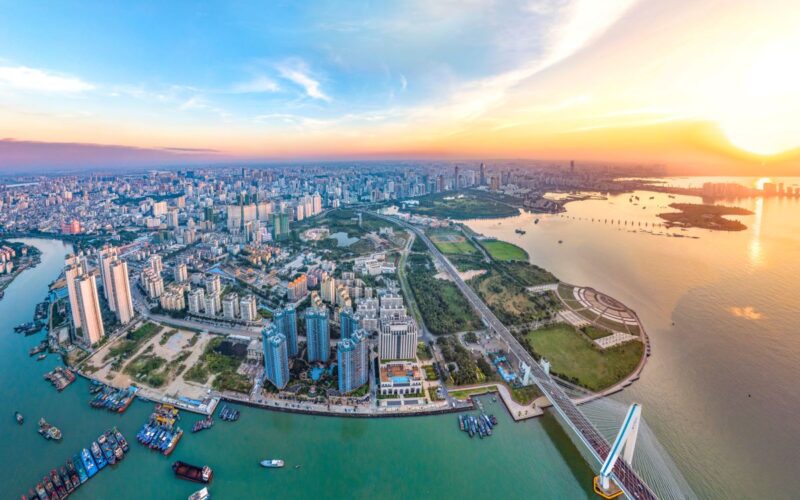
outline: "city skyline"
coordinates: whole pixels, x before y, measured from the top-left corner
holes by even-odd
[[[800,45],[795,30],[800,14],[789,2],[671,2],[668,8],[655,1],[618,0],[611,2],[470,2],[465,4],[412,2],[398,6],[315,4],[258,6],[212,4],[191,11],[148,3],[121,11],[112,4],[91,9],[57,4],[8,4],[0,33],[0,169],[32,172],[59,167],[101,168],[273,161],[403,159],[519,158],[656,163],[701,170],[722,165],[738,173],[790,168],[797,155],[800,72],[788,62]]]

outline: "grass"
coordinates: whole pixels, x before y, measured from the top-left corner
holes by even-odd
[[[529,257],[527,252],[523,249],[513,244],[497,240],[480,241],[480,243],[495,261],[522,261],[527,262]]]
[[[549,311],[558,307],[558,300],[553,294],[544,294],[533,296],[526,291],[523,287],[507,279],[505,275],[495,269],[491,269],[488,273],[473,279],[469,283],[504,324],[525,324],[546,318],[550,315]]]
[[[211,340],[198,360],[184,375],[184,380],[205,384],[211,375],[215,375],[211,386],[217,390],[228,390],[237,392],[248,393],[252,388],[252,381],[247,377],[238,373],[237,370],[241,363],[241,360],[233,356],[221,353],[218,349],[224,340],[218,337]]]
[[[536,385],[529,386],[521,387],[511,389],[512,399],[516,402],[523,405],[527,405],[533,402],[534,400],[543,395],[542,393]]]
[[[128,333],[125,339],[122,339],[109,349],[104,358],[104,362],[116,357],[120,359],[126,359],[139,349],[140,346],[162,330],[161,326],[148,322],[137,329]]]
[[[609,336],[612,332],[592,326],[588,326],[581,329],[590,339],[595,340]]]
[[[442,253],[450,255],[469,255],[478,253],[478,249],[459,232],[449,229],[434,229],[428,232],[428,235],[431,240]]]
[[[438,193],[417,198],[420,204],[407,210],[417,214],[442,218],[464,219],[481,218],[500,218],[518,215],[519,211],[514,204],[521,204],[521,200],[502,195],[489,193],[485,191],[471,190],[463,190],[456,192]]]
[[[471,307],[454,283],[433,278],[433,265],[428,256],[416,254],[409,257],[408,263],[409,267],[406,277],[424,322],[431,332],[438,335],[479,328],[480,321]]]
[[[166,381],[166,374],[162,373],[161,369],[167,363],[165,359],[151,354],[143,354],[133,359],[125,368],[124,372],[132,377],[138,382],[142,382],[153,387],[162,387]]]
[[[494,385],[477,388],[467,389],[462,390],[450,391],[449,394],[454,398],[464,400],[472,396],[484,394],[497,391],[497,387]]]
[[[432,365],[426,365],[422,368],[424,368],[426,381],[434,381],[438,380],[438,376],[436,374],[435,370]]]
[[[427,361],[433,358],[429,348],[425,342],[419,342],[417,348],[417,358],[421,361]]]
[[[628,376],[637,366],[642,356],[644,347],[640,341],[631,342],[602,351],[594,346],[592,342],[570,326],[563,324],[558,324],[527,333],[526,337],[537,355],[545,357],[551,362],[551,372],[556,375],[593,391],[601,390],[611,386]]]

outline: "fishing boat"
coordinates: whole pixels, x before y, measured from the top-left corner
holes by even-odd
[[[206,500],[210,498],[210,494],[207,487],[202,488],[202,489],[195,492],[187,498],[189,499],[187,500]]]
[[[171,466],[176,476],[191,481],[205,483],[209,483],[213,478],[213,472],[211,468],[207,466],[200,467],[180,461],[177,461]]]
[[[84,467],[89,478],[93,477],[98,471],[98,467],[92,457],[92,455],[87,448],[83,448],[80,455],[81,461]]]
[[[47,353],[42,353],[38,355],[36,359],[37,361],[41,361],[47,358]]]
[[[116,427],[113,430],[117,443],[121,446],[124,452],[126,452],[129,450],[129,446],[126,440],[122,434],[118,431]]]
[[[193,433],[200,432],[200,431],[208,429],[213,426],[213,417],[209,415],[205,418],[198,421],[193,425],[192,430]]]
[[[60,430],[56,427],[46,422],[44,418],[41,418],[39,422],[39,427],[38,432],[46,439],[52,439],[57,441],[62,438],[62,434]]]
[[[79,479],[80,483],[84,483],[88,480],[89,476],[80,454],[74,454],[72,458],[72,462],[78,474]]]
[[[91,444],[92,459],[93,458],[98,470],[103,469],[107,464],[106,459],[105,461],[104,455],[100,447],[96,441]]]
[[[23,424],[24,420],[24,416],[20,413],[21,412],[15,411],[14,416],[15,419],[18,424]]]
[[[284,461],[279,459],[265,459],[267,460],[262,460],[260,463],[261,466],[267,468],[280,468],[284,467]]]

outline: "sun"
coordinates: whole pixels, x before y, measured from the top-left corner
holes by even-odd
[[[729,88],[718,90],[725,95],[726,107],[718,121],[725,134],[734,145],[750,152],[762,155],[772,155],[800,147],[800,69],[796,56],[800,53],[800,33],[785,38],[771,41],[755,51],[752,59],[741,63],[742,73],[732,78]]]

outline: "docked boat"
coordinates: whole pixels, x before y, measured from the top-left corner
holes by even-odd
[[[42,352],[47,349],[47,343],[46,341],[42,341],[41,343],[34,347],[29,350],[29,356],[33,356]]]
[[[284,467],[284,461],[279,459],[265,459],[267,460],[262,460],[260,463],[261,466],[267,468],[280,468]]]
[[[89,478],[93,477],[98,471],[98,467],[93,459],[91,454],[87,448],[83,448],[80,455],[81,461],[84,467]]]
[[[123,451],[123,452],[127,452],[129,448],[129,446],[126,440],[122,434],[118,431],[116,427],[113,430],[115,438],[118,444],[122,447]]]
[[[46,498],[47,498],[47,493],[42,483],[41,482],[36,484],[35,491],[37,496],[40,500]]]
[[[104,457],[104,454],[97,442],[92,442],[91,447],[92,457],[98,469],[99,470],[104,468],[107,464],[107,463]]]
[[[192,430],[193,433],[200,432],[200,431],[208,429],[213,426],[213,417],[209,415],[205,418],[198,421],[193,425]]]
[[[36,359],[38,360],[36,361],[41,361],[47,358],[47,353],[42,353],[38,355]]]
[[[202,489],[195,492],[187,498],[189,499],[187,500],[206,500],[210,498],[210,494],[207,487],[202,488]]]
[[[24,416],[20,413],[21,412],[15,411],[14,416],[15,419],[18,424],[23,424],[24,420]]]
[[[203,483],[210,483],[213,477],[213,470],[208,466],[200,467],[180,461],[177,461],[171,466],[176,476],[191,481]]]
[[[88,480],[89,476],[85,466],[82,459],[81,455],[76,453],[72,458],[72,462],[77,472],[80,483],[84,483]]]

